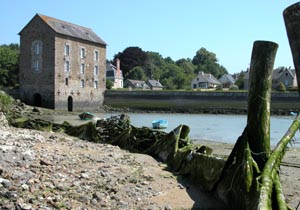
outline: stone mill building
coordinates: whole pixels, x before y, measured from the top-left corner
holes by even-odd
[[[19,32],[20,38],[20,96],[21,100],[30,105],[54,109],[71,111],[96,109],[100,107],[103,101],[103,96],[105,88],[106,50],[106,43],[89,28],[80,26],[40,14],[36,14],[24,28]]]

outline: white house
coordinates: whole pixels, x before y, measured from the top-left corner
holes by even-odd
[[[200,71],[197,76],[192,82],[191,85],[192,89],[203,88],[201,89],[215,88],[220,85],[221,85],[220,81],[217,79],[211,74],[207,74],[201,71]]]
[[[112,88],[116,89],[119,88],[123,88],[123,77],[122,70],[120,68],[120,61],[121,60],[117,59],[116,64],[116,66],[110,63],[107,63],[106,68],[106,78],[107,80],[111,80],[113,83],[113,84]]]

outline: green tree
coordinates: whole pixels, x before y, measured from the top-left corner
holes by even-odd
[[[19,83],[18,77],[19,75],[19,45],[17,44],[12,44],[8,45],[1,45],[0,48],[0,84],[1,86],[10,87],[17,87]]]
[[[241,71],[241,72],[237,74],[237,78],[235,82],[235,85],[237,85],[239,89],[244,89],[244,80],[246,72],[247,71]]]
[[[148,58],[147,57],[146,70],[147,68],[146,73],[149,78],[159,80],[161,77],[162,73],[162,69],[165,65],[166,63],[164,59],[159,53],[155,52],[147,52]]]
[[[141,48],[137,47],[128,47],[122,52],[114,56],[114,61],[112,62],[116,63],[116,59],[119,58],[120,60],[120,66],[123,72],[123,75],[125,75],[125,79],[128,72],[135,67],[139,66],[143,67],[146,65],[147,57],[147,53],[142,50]]]
[[[126,76],[127,79],[140,80],[147,80],[147,77],[143,68],[139,66],[135,67],[128,72]]]
[[[110,89],[108,90],[112,89],[113,85],[113,82],[111,80],[107,79],[106,82],[106,89]]]
[[[221,77],[223,74],[227,74],[228,73],[225,67],[224,67],[219,64],[218,63],[218,59],[216,58],[216,54],[208,51],[204,48],[202,48],[198,50],[192,60],[192,63],[196,66],[195,73],[202,71],[206,73],[210,73],[216,77],[217,78]]]
[[[167,64],[162,68],[163,72],[161,77],[161,81],[165,88],[168,89],[181,89],[186,87],[187,83],[187,79],[185,74],[184,74],[182,69],[174,63],[175,64]]]
[[[201,48],[197,51],[195,56],[193,57],[192,62],[193,64],[197,66],[200,65],[204,65],[208,63],[217,63],[218,61],[216,57],[216,54],[208,51],[204,48],[203,47]]]

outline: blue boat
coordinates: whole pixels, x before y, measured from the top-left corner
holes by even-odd
[[[299,114],[296,112],[291,111],[290,114],[291,115],[293,116],[297,116]]]
[[[154,120],[153,122],[152,120],[152,125],[153,129],[166,129],[168,125],[168,121],[166,120]]]

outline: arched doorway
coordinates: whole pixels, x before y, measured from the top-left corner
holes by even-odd
[[[73,99],[70,95],[68,98],[68,111],[72,112],[73,110]]]
[[[35,93],[33,96],[33,106],[41,107],[42,103],[42,97],[39,93]]]

